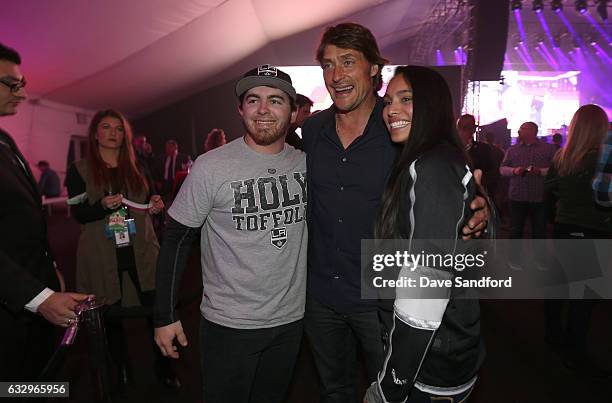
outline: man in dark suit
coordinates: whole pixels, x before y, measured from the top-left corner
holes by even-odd
[[[191,163],[191,159],[187,154],[179,153],[178,143],[174,140],[170,139],[165,144],[165,155],[159,160],[158,167],[158,178],[159,184],[158,188],[165,200],[169,202],[173,198],[174,184],[177,172],[189,170],[188,169]]]
[[[37,163],[37,166],[40,171],[40,177],[38,183],[38,188],[41,195],[45,197],[52,198],[60,196],[61,190],[60,179],[56,171],[51,168],[49,162],[44,160],[42,160]]]
[[[48,243],[45,217],[43,213],[40,194],[27,162],[8,133],[0,129],[0,232],[0,381],[35,381],[53,352],[53,328],[51,324],[68,327],[76,317],[74,310],[79,301],[84,300],[88,295],[60,292],[59,274],[55,269]],[[26,100],[25,81],[19,67],[20,57],[16,51],[0,44],[0,116],[14,115],[20,102]]]
[[[457,121],[457,128],[459,136],[461,139],[471,160],[473,169],[480,169],[483,173],[483,184],[491,197],[495,196],[500,176],[499,171],[499,167],[503,158],[499,159],[499,151],[492,145],[482,142],[476,141],[474,137],[477,128],[474,115],[464,114]]]
[[[313,101],[304,95],[298,93],[296,97],[296,102],[298,109],[298,113],[295,121],[290,127],[287,134],[286,139],[286,143],[293,146],[295,148],[303,151],[304,149],[302,138],[297,134],[296,130],[299,128],[301,129],[302,125],[307,118],[311,115],[311,109],[313,105]]]

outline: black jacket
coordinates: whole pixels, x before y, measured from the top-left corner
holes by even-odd
[[[439,300],[427,299],[418,304],[414,298],[396,299],[393,307],[394,319],[384,366],[378,377],[378,381],[368,392],[369,401],[404,401],[414,386],[429,393],[452,390],[469,384],[473,381],[484,358],[484,348],[480,336],[480,317],[479,300],[473,299],[457,298],[462,289],[451,288],[447,297]],[[411,253],[446,254],[459,254],[472,253],[470,241],[462,241],[460,232],[471,213],[468,206],[475,196],[475,183],[460,151],[448,145],[439,145],[418,158],[405,172],[400,212],[400,230],[402,237],[411,241],[412,248]],[[420,276],[437,277],[440,271],[436,266],[420,266],[415,271]],[[452,269],[445,273],[452,280],[458,273]],[[371,395],[372,390],[378,393],[375,397]]]
[[[23,346],[23,339],[31,322],[43,320],[24,309],[25,305],[42,291],[46,286],[59,291],[59,284],[54,270],[52,257],[48,245],[46,221],[36,183],[26,162],[12,138],[5,132],[0,129],[0,229],[0,295],[0,345],[9,346],[7,350],[0,348],[0,378],[7,376],[1,368],[10,370],[12,374],[18,373],[23,360],[23,354],[19,355],[19,351],[37,346]]]

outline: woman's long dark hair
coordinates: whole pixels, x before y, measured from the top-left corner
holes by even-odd
[[[394,77],[401,76],[412,86],[413,104],[412,123],[409,137],[401,146],[401,150],[391,174],[382,197],[381,206],[375,228],[375,237],[381,239],[402,238],[400,230],[400,208],[404,195],[405,176],[410,164],[423,154],[440,144],[448,144],[455,148],[463,155],[467,163],[468,157],[456,130],[452,99],[447,83],[440,74],[428,68],[419,66],[399,66],[395,71]]]
[[[132,134],[131,127],[127,119],[119,112],[112,109],[105,110],[98,111],[92,119],[88,131],[88,159],[90,175],[93,179],[96,186],[100,187],[104,190],[110,190],[111,184],[111,175],[109,169],[100,155],[96,138],[97,128],[103,118],[108,117],[112,117],[121,121],[125,130],[124,135],[123,142],[120,149],[118,160],[118,177],[126,191],[128,187],[133,191],[137,192],[143,189],[146,194],[148,191],[148,186],[146,181],[137,167],[135,155],[132,143]],[[115,192],[123,191],[121,189],[111,189]]]

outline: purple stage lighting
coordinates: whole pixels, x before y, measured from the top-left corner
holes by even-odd
[[[553,45],[554,47],[554,40],[548,25],[544,17],[543,13],[537,13],[537,16],[540,23],[547,37]]]
[[[600,17],[603,21],[607,21],[608,17],[607,7],[608,5],[608,0],[598,0],[596,1],[597,5],[596,10]]]
[[[527,66],[528,70],[531,71],[535,71],[535,70],[532,63],[530,62],[519,47],[515,47],[514,49],[519,56],[525,66]]]
[[[467,54],[464,49],[463,46],[460,50],[461,60],[462,58],[462,64],[467,64]]]
[[[551,7],[553,11],[557,13],[562,12],[563,6],[562,0],[552,0]]]
[[[580,71],[585,70],[586,70],[586,62],[580,48],[575,48],[574,52],[569,53],[574,62],[574,63]]]
[[[536,50],[540,55],[545,62],[553,69],[558,70],[558,65],[549,59],[548,57],[540,47],[538,47],[540,46],[536,47]]]
[[[597,89],[601,96],[603,96],[607,102],[612,102],[612,96],[607,89],[610,86],[603,84],[608,82],[607,76],[602,75],[593,62],[588,60],[587,57],[588,53],[582,49],[576,49],[572,56],[573,56],[577,69],[581,71],[581,78],[582,82],[592,88]],[[604,82],[602,77],[606,77]]]
[[[592,48],[583,42],[580,47],[576,48],[576,54],[584,61],[585,67],[581,68],[584,70],[591,68],[590,69],[592,72],[597,70],[597,66],[595,64],[596,60],[589,50]],[[590,65],[586,66],[587,62]]]
[[[589,21],[594,28],[602,35],[609,44],[611,41],[610,36],[593,17],[589,14],[585,14],[585,16]],[[603,23],[607,26],[607,20]]]
[[[522,8],[522,0],[512,0],[511,5],[511,10],[514,11],[520,11]]]
[[[439,66],[445,65],[443,55],[440,49],[437,49],[436,52],[436,64]]]
[[[575,64],[569,59],[568,59],[560,48],[554,48],[553,50],[554,52],[557,56],[557,58],[561,64],[563,64],[571,68],[575,68]]]
[[[531,63],[533,63],[533,60],[526,45],[525,46],[525,42],[521,41],[519,43],[519,47],[520,47],[523,53],[527,60]]]
[[[572,36],[578,47],[583,47],[584,43],[573,27],[568,20],[566,16],[562,13],[558,13],[557,15],[562,22],[566,27]]]
[[[455,60],[455,64],[457,65],[461,65],[462,63],[462,58],[460,53],[456,48],[453,53],[454,53]]]
[[[540,47],[544,53],[548,56],[549,60],[552,61],[554,68],[555,66],[558,70],[560,68],[560,64],[559,63],[552,54],[547,47],[545,43],[541,43]]]
[[[602,58],[609,64],[611,64],[612,62],[612,60],[605,51],[604,49],[599,46],[600,45],[596,43],[592,46],[596,49],[598,55]]]
[[[508,54],[505,54],[504,57],[504,70],[512,70],[513,68],[513,67]]]
[[[532,64],[532,59],[530,55],[528,50],[525,45],[526,40],[526,36],[524,28],[522,21],[521,15],[519,10],[514,10],[514,13],[515,19],[520,36],[520,38],[519,45],[522,50],[523,51],[527,61],[531,64]]]
[[[520,11],[516,10],[514,12],[515,19],[521,40],[524,41],[526,40],[526,36],[521,17]]]
[[[543,2],[543,0],[533,0],[533,2],[532,9],[537,13],[541,13],[544,7]]]
[[[575,3],[575,8],[577,12],[581,14],[585,14],[587,10],[587,1],[585,0],[576,0]]]

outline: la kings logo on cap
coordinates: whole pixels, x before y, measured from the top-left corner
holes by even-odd
[[[260,76],[271,76],[275,77],[278,75],[276,66],[267,65],[263,65],[258,67],[257,75]]]
[[[286,227],[283,227],[279,228],[275,228],[271,230],[271,244],[277,248],[282,250],[283,246],[287,243],[287,236]]]

